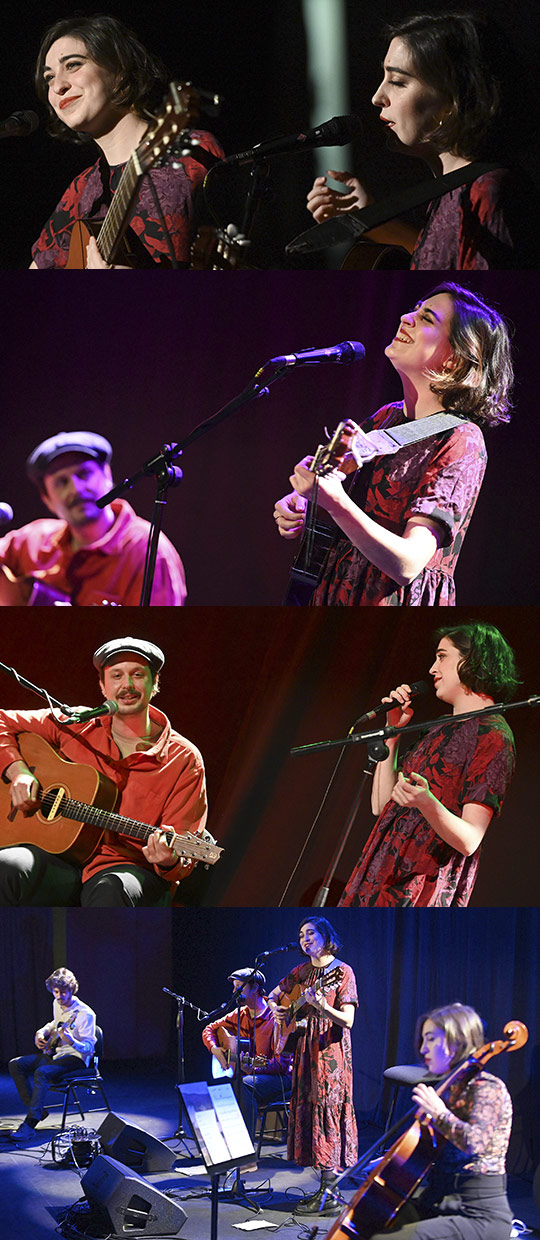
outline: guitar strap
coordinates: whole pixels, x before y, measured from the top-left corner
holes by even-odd
[[[320,223],[300,234],[286,246],[286,253],[309,253],[328,248],[341,243],[358,241],[365,233],[414,208],[436,200],[455,189],[471,183],[481,176],[501,168],[500,164],[475,161],[471,164],[430,180],[402,190],[368,206],[352,210]]]

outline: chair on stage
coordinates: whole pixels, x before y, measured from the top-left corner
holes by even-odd
[[[274,1127],[271,1140],[282,1143],[287,1137],[289,1106],[291,1094],[289,1089],[280,1099],[258,1107],[257,1115],[258,1129],[258,1135],[256,1152],[257,1160],[259,1160],[264,1139],[267,1132],[268,1121],[273,1115],[274,1119]]]
[[[49,1092],[63,1095],[63,1107],[61,1127],[60,1132],[65,1130],[68,1107],[76,1105],[83,1120],[85,1116],[78,1094],[78,1090],[85,1089],[91,1094],[99,1093],[107,1111],[111,1112],[99,1066],[103,1053],[103,1032],[100,1026],[96,1026],[96,1042],[94,1052],[90,1064],[90,1071],[69,1073],[62,1081],[49,1085]],[[87,1110],[101,1110],[105,1108],[101,1107],[87,1107]]]

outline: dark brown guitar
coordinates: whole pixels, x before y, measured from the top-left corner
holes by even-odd
[[[84,864],[95,851],[104,832],[111,831],[146,843],[157,826],[167,837],[167,842],[179,857],[202,862],[206,865],[213,865],[218,861],[223,849],[214,843],[210,834],[177,833],[170,827],[145,824],[112,812],[118,796],[118,790],[112,780],[87,765],[66,761],[39,734],[23,733],[18,736],[18,745],[22,757],[41,786],[39,807],[34,814],[26,816],[11,806],[10,784],[0,781],[0,846],[32,844],[77,864]]]
[[[87,266],[86,249],[90,236],[95,236],[99,252],[106,262],[127,261],[127,265],[141,265],[142,259],[150,267],[156,266],[139,239],[132,232],[126,236],[135,198],[143,176],[178,142],[183,131],[199,118],[200,94],[191,83],[171,83],[164,105],[164,110],[128,160],[106,215],[102,221],[78,220],[73,225],[66,269],[83,269]]]

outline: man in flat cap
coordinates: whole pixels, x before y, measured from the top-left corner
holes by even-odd
[[[292,1055],[275,1055],[274,1048],[275,1018],[265,995],[266,979],[261,970],[242,967],[229,974],[237,1001],[242,1001],[240,1008],[240,1038],[245,1047],[240,1046],[240,1069],[242,1089],[239,1100],[247,1124],[254,1137],[258,1106],[280,1101],[286,1102],[291,1095]],[[238,1010],[234,1009],[204,1027],[201,1038],[223,1072],[227,1071],[232,1075],[236,1058],[238,1027]]]
[[[0,538],[0,605],[139,605],[150,522],[137,516],[130,504],[122,498],[114,500],[101,509],[96,502],[112,488],[112,445],[101,435],[87,431],[60,433],[39,444],[27,460],[26,471],[53,517],[38,519]],[[160,534],[151,605],[179,606],[185,604],[186,592],[184,569],[178,553],[165,535]]]
[[[93,835],[85,862],[76,865],[68,854],[56,856],[46,851],[47,826],[43,826],[43,843],[21,843],[0,849],[0,906],[33,905],[71,906],[168,906],[181,880],[194,866],[181,855],[180,839],[186,831],[197,835],[197,842],[212,838],[205,831],[207,811],[204,766],[199,749],[173,729],[167,717],[150,702],[156,693],[165,655],[156,644],[129,636],[104,643],[93,656],[101,691],[107,702],[108,714],[75,724],[62,715],[59,721],[51,710],[0,712],[0,774],[11,783],[11,802],[22,842],[40,830],[40,820],[32,818],[40,802],[40,763],[32,763],[32,771],[21,755],[21,733],[35,733],[56,750],[64,760],[89,766],[115,783],[119,793],[113,810],[127,820],[104,832],[96,847]],[[173,829],[179,838],[172,847],[167,837]],[[147,831],[138,831],[139,824],[147,824]],[[68,796],[78,799],[71,787]]]

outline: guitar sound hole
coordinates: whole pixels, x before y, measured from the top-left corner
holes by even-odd
[[[67,797],[66,790],[61,786],[57,786],[48,789],[41,798],[41,812],[43,817],[48,821],[52,821],[58,817],[62,817],[62,807]]]

